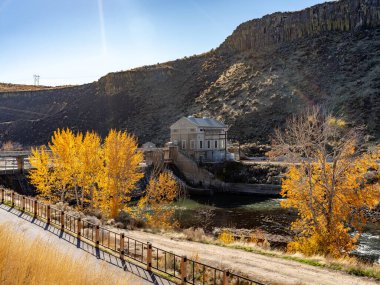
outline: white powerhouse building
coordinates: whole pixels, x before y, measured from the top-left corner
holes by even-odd
[[[178,145],[181,152],[185,153],[196,161],[208,161],[215,162],[224,160],[227,153],[227,131],[228,127],[223,123],[211,118],[197,118],[193,116],[183,117],[176,122],[170,127],[171,137],[171,141],[174,145]]]

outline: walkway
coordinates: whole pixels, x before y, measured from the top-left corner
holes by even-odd
[[[44,241],[52,243],[60,250],[65,253],[68,252],[78,258],[84,258],[95,265],[104,264],[111,274],[118,274],[121,278],[125,278],[127,284],[133,284],[149,285],[153,284],[162,285],[173,285],[174,283],[152,273],[137,265],[128,262],[124,262],[120,259],[108,253],[98,249],[66,233],[64,233],[58,229],[39,220],[33,218],[15,209],[1,203],[0,208],[0,224],[9,222],[19,227],[21,231],[32,239],[40,238]]]

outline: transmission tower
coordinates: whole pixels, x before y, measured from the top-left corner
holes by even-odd
[[[40,75],[33,75],[34,79],[34,85],[38,86],[39,84]]]

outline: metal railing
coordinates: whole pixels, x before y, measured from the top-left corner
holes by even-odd
[[[129,258],[145,265],[148,271],[156,270],[176,279],[182,284],[192,284],[213,285],[220,284],[225,285],[229,284],[240,285],[264,285],[264,284],[224,269],[218,268],[176,254],[154,246],[148,242],[143,242],[124,235],[124,233],[118,233],[96,224],[90,222],[85,219],[81,219],[79,215],[74,215],[64,212],[53,205],[49,205],[39,201],[34,198],[24,196],[10,190],[0,189],[1,199],[1,203],[10,205],[18,208],[22,211],[42,220],[49,224],[53,225],[74,235],[79,239],[84,239],[94,243],[97,248],[101,246],[115,253],[122,259]]]

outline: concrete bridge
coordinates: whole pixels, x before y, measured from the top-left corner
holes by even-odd
[[[7,174],[22,173],[26,170],[30,170],[29,156],[31,152],[29,151],[1,151],[0,154],[0,174]]]
[[[0,174],[16,174],[23,173],[30,170],[31,166],[29,160],[29,156],[31,155],[31,151],[0,151]],[[168,148],[157,148],[147,149],[139,148],[138,150],[144,153],[145,162],[151,162],[156,159],[160,159],[167,163],[172,161],[173,156],[172,151]]]

